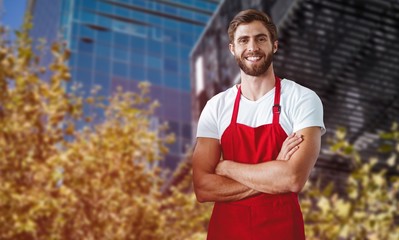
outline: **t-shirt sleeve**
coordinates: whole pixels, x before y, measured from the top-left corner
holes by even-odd
[[[320,99],[314,91],[310,90],[303,94],[297,103],[293,113],[293,131],[296,132],[304,128],[317,126],[321,127],[322,133],[323,135],[326,131],[323,120],[323,107],[322,103]]]
[[[201,114],[198,122],[197,133],[197,137],[203,137],[219,139],[218,129],[217,122],[217,110],[213,103],[212,102],[208,101],[203,110]]]

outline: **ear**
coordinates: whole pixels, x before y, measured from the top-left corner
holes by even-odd
[[[278,41],[276,40],[273,45],[273,53],[276,53],[278,49]]]
[[[234,44],[230,43],[229,45],[229,49],[232,55],[234,56],[235,55],[234,52]]]

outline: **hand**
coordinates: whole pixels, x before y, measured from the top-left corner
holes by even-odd
[[[218,175],[222,175],[222,162],[224,162],[222,159],[218,164],[215,169],[215,173]]]
[[[223,176],[224,172],[223,173],[224,168],[223,167],[224,163],[226,163],[226,162],[225,160],[221,160],[218,164],[215,169],[215,174],[222,176]]]
[[[289,160],[292,155],[298,150],[299,146],[299,145],[302,141],[303,140],[301,135],[296,135],[298,134],[294,133],[289,136],[286,139],[283,143],[282,147],[278,155],[276,160]]]

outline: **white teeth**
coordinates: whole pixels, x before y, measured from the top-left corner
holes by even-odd
[[[247,60],[252,61],[256,61],[260,59],[260,57],[247,57]]]

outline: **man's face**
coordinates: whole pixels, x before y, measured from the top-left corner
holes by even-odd
[[[274,43],[271,42],[268,30],[265,27],[260,21],[254,21],[247,24],[242,24],[237,27],[234,37],[234,43],[230,45],[230,49],[234,56],[238,64],[242,71],[248,75],[253,76],[261,76],[268,70],[271,65],[274,53],[277,49],[277,41]]]

